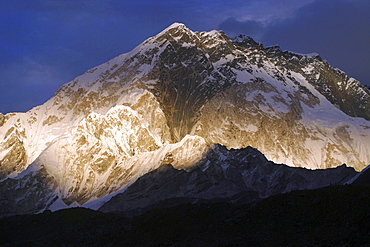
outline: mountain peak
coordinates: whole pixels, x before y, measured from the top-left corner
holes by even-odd
[[[165,29],[165,31],[168,30],[175,28],[188,28],[184,25],[186,24],[180,23],[174,22],[176,23],[171,24],[170,26]]]
[[[232,39],[233,43],[235,43],[235,44],[247,47],[251,47],[261,49],[263,49],[263,45],[262,44],[257,42],[251,37],[246,35],[241,34]]]
[[[183,30],[184,31],[189,31],[191,30],[187,28],[185,24],[181,23],[178,23],[176,22],[172,24],[156,35],[155,37],[159,37],[169,32],[172,32],[176,30],[177,31]]]

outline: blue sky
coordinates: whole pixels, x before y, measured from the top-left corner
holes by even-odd
[[[303,53],[317,52],[332,65],[339,68],[363,83],[370,85],[370,1],[366,0],[210,0],[184,0],[180,1],[160,0],[27,0],[0,0],[0,112],[25,111],[48,100],[61,86],[90,68],[105,62],[118,55],[129,51],[149,37],[153,36],[174,22],[182,22],[194,31],[222,30],[231,37],[245,33],[266,46],[279,44],[283,49]]]

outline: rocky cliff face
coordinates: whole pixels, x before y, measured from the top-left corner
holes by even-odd
[[[12,189],[27,192],[25,179],[37,181],[37,176],[48,177],[40,193],[48,194],[43,205],[50,208],[81,205],[112,194],[125,188],[141,176],[163,164],[171,164],[177,169],[189,169],[197,165],[214,143],[237,149],[252,146],[258,149],[274,162],[313,169],[335,167],[344,163],[360,171],[370,163],[369,91],[353,79],[348,78],[344,73],[331,67],[317,55],[301,55],[282,51],[277,47],[265,48],[248,37],[239,37],[231,39],[221,32],[193,32],[183,25],[176,23],[141,44],[132,51],[121,55],[102,65],[96,67],[63,86],[48,102],[25,113],[13,113],[0,116],[0,177],[2,181],[2,193],[11,193]]]

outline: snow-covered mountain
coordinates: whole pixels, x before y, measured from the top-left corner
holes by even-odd
[[[336,167],[345,163],[359,171],[370,164],[370,92],[353,78],[348,78],[345,73],[333,68],[317,55],[304,55],[282,51],[277,47],[265,48],[248,37],[242,35],[232,40],[220,31],[194,32],[182,24],[175,23],[157,35],[145,41],[134,49],[90,70],[65,85],[47,102],[24,113],[12,113],[0,116],[0,200],[5,215],[20,212],[34,212],[38,210],[86,204],[103,197],[107,200],[118,191],[123,190],[141,176],[164,164],[170,164],[177,169],[190,169],[198,164],[215,143],[236,149],[252,146],[258,149],[270,160],[292,166],[314,169]]]

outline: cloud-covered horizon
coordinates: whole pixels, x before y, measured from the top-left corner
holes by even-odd
[[[249,35],[266,46],[278,44],[285,50],[303,53],[317,52],[333,66],[339,68],[364,83],[370,84],[370,72],[367,68],[370,63],[370,18],[368,14],[370,10],[370,2],[365,0],[283,0],[279,1],[269,0],[186,0],[182,1],[148,0],[129,1],[113,0],[100,1],[96,0],[12,0],[0,0],[0,78],[1,87],[0,94],[0,112],[25,111],[46,101],[64,84],[91,68],[107,61],[116,56],[131,50],[146,39],[156,34],[175,22],[182,22],[194,31],[209,31],[213,29],[222,30],[231,37],[240,34]]]

